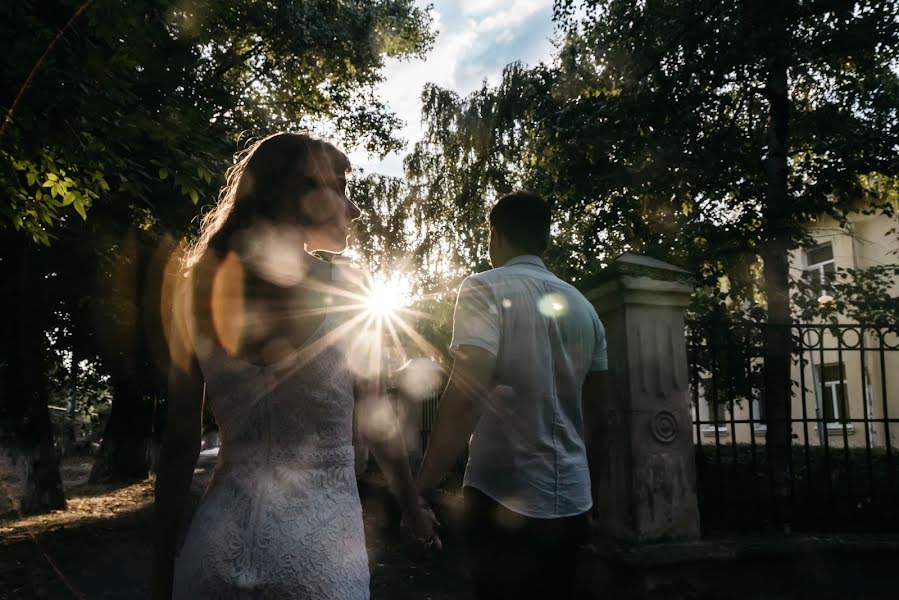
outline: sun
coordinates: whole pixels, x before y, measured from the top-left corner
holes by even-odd
[[[408,304],[409,284],[403,278],[395,277],[390,279],[373,278],[370,282],[365,300],[366,310],[373,316],[379,318],[389,318]]]

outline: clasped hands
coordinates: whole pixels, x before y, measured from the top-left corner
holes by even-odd
[[[439,522],[429,503],[419,495],[415,507],[404,513],[400,524],[406,538],[407,550],[416,558],[428,558],[432,552],[442,550],[442,541],[438,534]]]

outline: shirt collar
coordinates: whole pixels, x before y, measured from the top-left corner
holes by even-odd
[[[540,267],[541,268],[546,269],[545,264],[541,258],[535,255],[525,254],[527,255],[522,255],[516,256],[508,260],[503,266],[510,266],[518,264],[526,264]]]

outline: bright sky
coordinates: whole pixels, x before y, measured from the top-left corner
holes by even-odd
[[[478,89],[485,79],[491,84],[498,83],[505,65],[518,60],[531,65],[550,59],[553,51],[552,0],[433,0],[434,24],[439,33],[425,61],[389,61],[385,70],[386,79],[381,88],[381,96],[405,123],[401,135],[407,144],[405,150],[380,161],[361,150],[351,153],[353,164],[367,171],[402,177],[402,160],[422,134],[420,122],[420,97],[424,84],[431,82],[464,95]],[[417,5],[426,6],[428,0],[416,0]]]

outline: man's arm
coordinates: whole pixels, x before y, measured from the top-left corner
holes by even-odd
[[[591,492],[594,508],[597,504],[597,495],[601,444],[601,407],[609,400],[608,396],[613,388],[609,370],[588,372],[582,388],[582,409],[584,428],[584,437],[591,481]]]
[[[437,415],[417,481],[419,494],[424,494],[436,488],[455,462],[471,436],[480,416],[482,402],[486,396],[493,374],[496,358],[491,352],[477,346],[461,345],[458,351],[448,383],[440,401]]]

